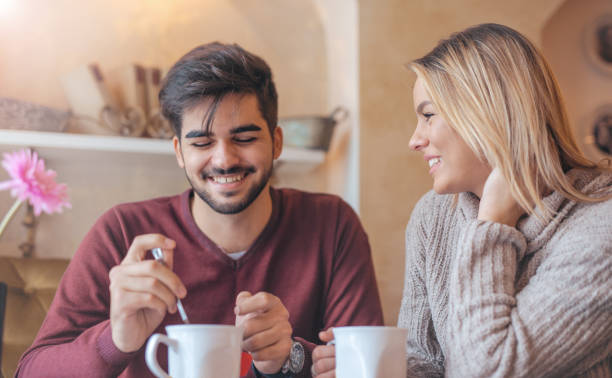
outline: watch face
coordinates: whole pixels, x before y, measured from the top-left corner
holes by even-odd
[[[299,373],[302,369],[304,364],[305,356],[304,349],[301,343],[294,341],[292,345],[289,357],[285,365],[282,370],[284,374],[289,371],[292,373]]]

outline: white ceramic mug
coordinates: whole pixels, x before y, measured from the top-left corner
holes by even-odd
[[[186,378],[238,378],[240,373],[241,351],[241,344],[244,328],[226,325],[179,324],[165,327],[168,336],[161,334],[155,334],[150,337],[147,343],[145,355],[146,362],[150,370],[159,378],[179,377]],[[157,350],[160,343],[166,344],[168,348],[168,374],[161,368],[157,359]]]
[[[407,330],[394,327],[374,326],[349,326],[345,327],[333,327],[336,361],[335,373],[337,378],[405,378],[407,373],[406,352],[405,344],[407,335]]]

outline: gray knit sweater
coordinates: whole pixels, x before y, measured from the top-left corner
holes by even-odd
[[[409,376],[492,377],[612,377],[612,200],[592,204],[571,202],[554,192],[543,201],[558,212],[550,222],[544,222],[535,216],[523,217],[515,227],[477,220],[479,199],[471,193],[461,193],[454,208],[452,195],[438,195],[430,191],[416,205],[406,231],[406,278],[398,325],[409,330],[407,345]],[[612,192],[612,175],[581,172],[574,170],[568,174],[576,187],[588,193],[598,190]]]

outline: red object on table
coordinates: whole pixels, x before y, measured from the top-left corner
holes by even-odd
[[[252,357],[249,353],[245,352],[242,352],[241,360],[241,364],[240,375],[242,377],[247,375],[252,363]]]

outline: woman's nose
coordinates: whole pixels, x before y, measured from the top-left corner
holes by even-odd
[[[429,142],[427,136],[423,133],[422,129],[418,123],[413,134],[409,142],[409,147],[411,150],[418,151],[425,147],[426,147]]]

